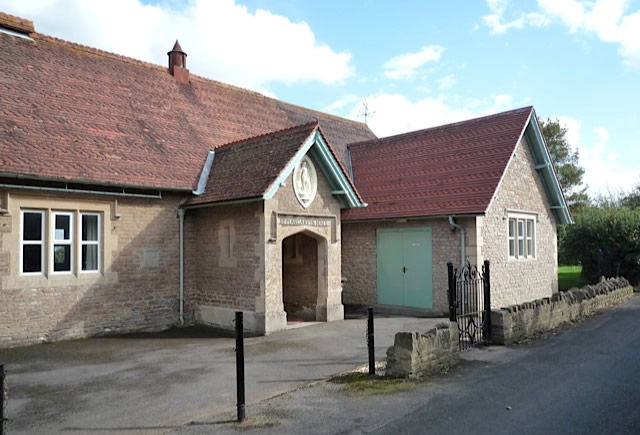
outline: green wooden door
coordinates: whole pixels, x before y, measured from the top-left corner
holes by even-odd
[[[404,228],[402,229],[380,229],[377,233],[377,276],[378,304],[423,308],[433,308],[432,273],[432,240],[430,228]]]
[[[379,230],[377,236],[377,269],[378,291],[378,303],[388,305],[403,305],[403,254],[402,256],[403,245],[402,234],[394,231]]]
[[[404,292],[404,306],[424,308],[433,308],[432,277],[432,255],[431,248],[432,242],[430,229],[421,229],[419,230],[410,230],[403,233],[404,272],[403,276]]]

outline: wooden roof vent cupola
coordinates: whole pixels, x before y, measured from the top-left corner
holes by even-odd
[[[186,60],[187,54],[183,51],[177,39],[172,50],[167,53],[169,57],[169,72],[173,75],[177,82],[187,84],[189,83],[189,71],[186,67]]]

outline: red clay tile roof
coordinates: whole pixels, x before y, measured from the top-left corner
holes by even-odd
[[[299,150],[318,129],[322,133],[318,121],[230,143],[217,148],[203,195],[192,197],[185,205],[190,206],[210,203],[248,199],[260,198],[269,191],[287,165],[292,161]],[[336,158],[333,148],[323,135],[332,154]],[[348,180],[347,172],[341,167],[344,173]],[[352,186],[357,195],[357,190]]]
[[[309,137],[315,133],[318,123],[314,122],[299,126],[225,145],[216,149],[214,159],[204,193],[189,200],[187,205],[191,205],[262,197],[275,181],[286,166]]]
[[[469,214],[481,214],[486,211],[513,152],[532,112],[532,106],[520,109],[447,125],[355,144],[349,146],[355,183],[368,206],[364,208],[342,210],[342,220],[349,220]]]
[[[163,189],[194,190],[208,152],[225,143],[318,120],[344,164],[347,160],[346,147],[348,143],[375,138],[374,134],[363,124],[295,106],[256,93],[192,75],[189,84],[179,84],[166,68],[142,62],[35,33],[30,34],[34,41],[0,33],[0,51],[3,57],[0,68],[0,175],[16,175]]]

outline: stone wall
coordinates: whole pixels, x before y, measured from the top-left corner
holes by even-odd
[[[144,330],[158,330],[166,328],[177,322],[179,293],[179,266],[178,262],[179,236],[176,209],[185,196],[164,193],[162,200],[125,197],[112,198],[94,195],[44,194],[27,194],[20,191],[9,192],[7,213],[0,215],[0,347],[6,347],[96,335]],[[41,210],[45,212],[45,270],[43,274],[25,275],[20,272],[20,214],[23,209]],[[73,250],[75,258],[72,272],[54,274],[49,271],[51,232],[50,218],[52,211],[72,212],[75,217]],[[80,251],[77,223],[81,212],[98,213],[101,217],[100,272],[79,272],[77,259]]]
[[[447,264],[449,260],[459,265],[460,259],[460,234],[458,230],[454,232],[446,219],[429,219],[413,220],[406,222],[343,222],[342,228],[342,267],[343,275],[347,280],[344,285],[343,300],[344,304],[363,305],[375,305],[377,301],[377,266],[376,233],[377,229],[394,228],[429,227],[432,231],[432,245],[433,309],[444,314],[448,311],[447,287],[448,289]],[[456,220],[466,227],[473,222],[474,218]]]
[[[535,168],[535,164],[528,144],[523,137],[517,147],[496,194],[485,217],[478,217],[478,225],[482,238],[480,249],[482,260],[487,259],[491,261],[492,307],[497,308],[540,298],[549,297],[558,291],[557,274],[557,223],[540,177]],[[535,257],[523,259],[508,258],[508,216],[510,212],[527,214],[535,219]]]
[[[260,217],[262,210],[262,202],[251,202],[243,204],[211,207],[187,210],[185,214],[185,233],[194,233],[185,236],[185,279],[195,280],[194,289],[186,294],[190,309],[201,305],[224,307],[236,310],[256,311],[256,298],[260,297],[261,268],[263,259],[260,253]]]
[[[387,360],[386,375],[393,377],[416,377],[450,368],[459,362],[459,336],[457,326],[455,322],[442,323],[425,333],[413,332],[400,332],[395,335],[394,345],[387,350]]]
[[[628,300],[633,294],[633,288],[625,278],[615,278],[607,280],[595,285],[589,285],[579,289],[575,288],[565,292],[557,293],[551,297],[536,300],[518,305],[514,305],[497,310],[491,311],[492,333],[491,341],[497,344],[513,344],[524,340],[537,334],[543,333],[558,327],[566,323],[584,318]]]

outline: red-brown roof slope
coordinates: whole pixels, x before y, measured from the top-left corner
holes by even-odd
[[[255,198],[261,198],[275,181],[286,166],[294,157],[297,152],[316,130],[319,123],[315,122],[225,145],[215,150],[215,155],[204,193],[200,196],[192,197],[188,203],[190,205]]]
[[[263,198],[271,189],[283,172],[296,157],[303,146],[311,139],[317,144],[316,131],[321,136],[337,166],[336,169],[341,172],[353,191],[358,203],[362,205],[362,200],[358,192],[348,176],[346,170],[340,163],[332,146],[327,140],[317,121],[227,144],[217,148],[215,154],[203,193],[190,199],[186,204],[188,206],[238,200]]]
[[[0,175],[18,175],[164,189],[194,189],[208,152],[226,143],[318,120],[343,163],[347,161],[346,147],[348,143],[374,138],[373,133],[363,124],[295,106],[248,91],[192,75],[189,84],[179,84],[165,67],[157,66],[34,33],[31,40],[0,33],[0,51],[4,59],[0,63]]]
[[[447,125],[351,145],[350,148],[354,180],[364,200],[369,204],[366,208],[343,210],[342,218],[346,220],[469,214],[481,214],[486,211],[518,141],[526,126],[533,107],[525,107],[520,109]]]

